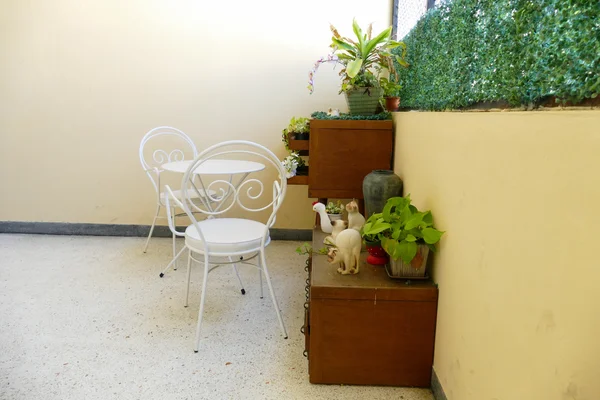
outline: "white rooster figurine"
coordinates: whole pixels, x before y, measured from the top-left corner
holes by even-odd
[[[325,205],[319,202],[314,202],[313,205],[313,211],[319,213],[320,219],[320,224],[321,228],[324,233],[332,233],[333,229],[333,227],[329,218],[325,210]]]

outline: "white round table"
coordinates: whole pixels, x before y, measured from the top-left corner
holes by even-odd
[[[199,175],[219,175],[223,174],[227,175],[242,174],[247,174],[264,170],[266,165],[254,161],[236,160],[211,159],[205,161],[196,168],[192,173]],[[176,161],[163,164],[162,168],[167,171],[180,173],[184,174],[193,162],[193,160],[185,160],[183,161]]]

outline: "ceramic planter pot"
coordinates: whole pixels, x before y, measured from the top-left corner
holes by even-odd
[[[379,87],[360,87],[344,92],[345,95],[350,114],[355,115],[374,115],[379,104],[379,100],[383,93],[383,89]]]
[[[308,140],[309,138],[309,133],[307,132],[303,132],[301,133],[293,133],[295,140]]]
[[[297,166],[296,175],[302,176],[304,176],[308,175],[308,166],[304,165],[306,166],[298,167]]]
[[[419,244],[418,247],[417,253],[411,262],[407,264],[400,259],[396,260],[390,259],[390,265],[389,274],[395,278],[425,278],[427,260],[429,252],[429,248],[425,245]]]
[[[368,264],[375,265],[384,265],[388,262],[389,256],[382,247],[380,242],[373,242],[365,241],[367,251],[369,255],[368,255],[366,260]]]
[[[342,218],[342,214],[329,214],[329,213],[327,214],[330,220],[330,221],[341,220]]]

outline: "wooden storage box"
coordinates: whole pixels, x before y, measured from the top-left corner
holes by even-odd
[[[337,267],[329,264],[325,255],[313,254],[309,274],[309,290],[304,331],[306,336],[306,352],[309,363],[309,379],[311,383],[383,385],[429,387],[432,370],[438,291],[431,281],[412,281],[411,285],[406,285],[406,281],[390,280],[382,266],[373,266],[366,263],[366,253],[362,252],[360,273],[356,275],[341,275],[336,272]],[[325,236],[317,226],[313,232],[313,249],[323,248],[322,240]]]
[[[392,168],[393,130],[393,120],[314,120],[310,120],[309,161],[310,169],[308,181],[309,187],[309,197],[322,198],[363,198],[362,183],[365,176],[376,169],[384,169],[388,170]]]

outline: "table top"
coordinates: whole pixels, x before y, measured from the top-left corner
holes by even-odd
[[[257,172],[265,169],[265,165],[261,163],[251,161],[239,160],[210,159],[204,162],[193,171],[194,174],[211,175],[219,175],[223,174],[230,175]],[[182,161],[176,161],[163,164],[162,168],[167,171],[182,173],[186,172],[193,160],[186,160]]]
[[[345,298],[364,299],[375,298],[383,300],[409,300],[434,301],[437,297],[437,289],[431,280],[412,280],[408,286],[406,280],[392,279],[388,277],[384,266],[376,266],[366,263],[367,251],[362,251],[360,259],[360,270],[358,274],[342,275],[336,272],[339,265],[332,265],[327,262],[327,256],[313,253],[312,258],[311,283],[311,298]],[[323,240],[327,234],[323,233],[317,225],[313,230],[313,238],[312,247],[315,252],[324,247]]]

